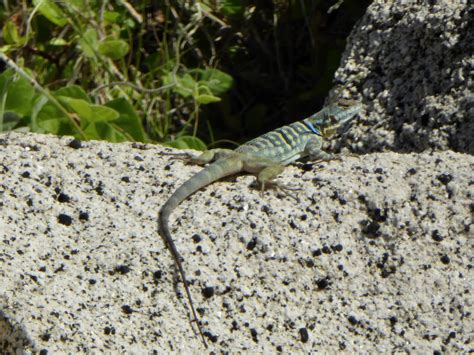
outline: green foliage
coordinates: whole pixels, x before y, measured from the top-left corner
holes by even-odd
[[[122,40],[115,40],[106,40],[98,44],[98,52],[103,55],[113,60],[117,60],[122,58],[126,56],[129,51],[129,47],[128,43]]]
[[[334,1],[309,0],[293,1],[183,0],[137,1],[131,2],[34,0],[30,2],[0,2],[0,21],[3,41],[0,45],[0,55],[11,59],[10,68],[0,75],[0,131],[17,129],[75,136],[82,139],[100,139],[118,142],[126,140],[162,143],[181,148],[204,149],[206,145],[228,139],[248,138],[301,115],[316,110],[328,90],[344,44],[343,36],[328,36],[324,31],[346,35],[344,21],[331,21],[326,12]],[[346,2],[354,9],[363,9],[367,0],[360,2]]]
[[[131,105],[124,99],[115,99],[103,105],[94,104],[88,95],[80,86],[72,85],[60,88],[49,93],[78,121],[82,132],[78,131],[67,115],[41,93],[36,93],[33,86],[24,77],[18,77],[10,68],[0,75],[1,111],[5,120],[0,123],[0,131],[10,130],[20,125],[27,125],[33,132],[50,133],[60,135],[75,135],[84,139],[105,140],[116,142],[131,140],[144,142],[148,140],[140,119]]]
[[[13,68],[0,73],[0,131],[18,129],[62,135],[73,135],[82,139],[98,139],[119,142],[127,140],[147,142],[156,140],[181,148],[206,149],[203,141],[196,137],[200,123],[199,116],[203,106],[218,102],[233,85],[232,77],[202,61],[198,63],[184,63],[182,46],[190,32],[200,28],[204,19],[199,13],[203,8],[210,11],[204,4],[193,5],[184,1],[156,8],[155,16],[167,16],[152,24],[154,29],[139,15],[150,11],[147,2],[135,2],[136,9],[101,2],[34,0],[26,13],[20,6],[7,9],[0,7],[3,43],[0,48],[2,58]],[[155,31],[157,44],[150,44],[144,36]],[[183,12],[188,25],[173,16],[176,12]]]
[[[61,10],[53,1],[49,0],[33,0],[33,4],[38,11],[45,17],[54,24],[60,27],[64,26],[68,23],[67,19],[65,15]]]
[[[173,85],[172,91],[184,98],[192,97],[198,104],[204,104],[222,101],[218,96],[223,94],[232,87],[233,83],[232,77],[214,68],[208,69],[196,69],[188,70],[181,76],[171,73],[166,74],[163,78],[165,85]]]
[[[199,139],[195,137],[191,136],[182,136],[168,143],[169,146],[179,149],[189,149],[200,150],[204,150],[206,149],[206,145]]]

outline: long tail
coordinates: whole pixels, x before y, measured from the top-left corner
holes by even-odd
[[[178,268],[179,273],[182,279],[190,308],[195,322],[196,322],[200,335],[205,346],[207,349],[207,344],[202,331],[189,288],[189,284],[185,275],[185,272],[181,262],[181,257],[172,238],[168,225],[169,217],[173,210],[184,200],[198,190],[205,186],[226,176],[232,175],[242,171],[243,163],[238,159],[227,158],[218,160],[205,168],[196,174],[177,189],[162,207],[159,213],[159,224],[158,228],[168,247]]]

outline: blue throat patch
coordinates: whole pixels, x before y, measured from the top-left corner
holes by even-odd
[[[319,128],[315,127],[311,122],[307,121],[306,123],[305,121],[306,126],[314,133],[319,136],[322,136],[321,131],[320,132]]]

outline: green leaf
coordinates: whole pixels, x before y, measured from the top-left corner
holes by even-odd
[[[172,73],[168,73],[163,76],[163,85],[176,84],[172,89],[174,92],[180,95],[185,98],[193,95],[198,85],[198,84],[193,78],[190,74],[185,74],[182,76],[175,75],[177,76],[174,79]]]
[[[196,101],[201,104],[206,104],[213,103],[221,101],[222,100],[218,97],[210,95],[203,94],[196,96]]]
[[[5,43],[10,44],[20,44],[20,38],[16,25],[10,20],[6,22],[6,23],[3,27],[2,31],[2,35],[5,42]]]
[[[71,86],[64,87],[57,90],[54,93],[55,96],[63,96],[83,100],[89,103],[91,102],[90,99],[86,93],[83,88],[77,85],[69,85]]]
[[[191,72],[197,72],[200,76],[199,80],[201,85],[206,85],[211,91],[215,96],[220,96],[230,89],[233,85],[233,78],[229,75],[219,70],[214,68],[208,69],[195,69]]]
[[[118,12],[108,11],[104,11],[104,19],[107,24],[112,24],[118,22],[118,21],[120,18],[120,13]]]
[[[50,102],[48,102],[42,106],[38,114],[36,119],[37,123],[36,132],[49,133],[57,135],[74,135],[78,133],[76,129],[71,122],[69,118],[64,115],[57,107]]]
[[[98,37],[97,32],[93,29],[88,29],[84,34],[79,40],[79,44],[85,56],[89,57],[90,58],[95,58],[95,53],[96,53]]]
[[[39,132],[38,119],[38,115],[39,113],[42,109],[48,102],[48,98],[47,97],[43,95],[39,95],[35,100],[32,109],[30,120],[30,126],[32,131],[35,132]]]
[[[55,95],[59,102],[67,107],[69,111],[74,111],[80,117],[81,121],[81,125],[85,124],[84,125],[93,120],[91,105],[87,101],[80,99],[71,98],[66,96],[57,96]]]
[[[111,108],[105,106],[99,105],[91,105],[92,113],[94,122],[101,121],[112,121],[117,119],[121,116],[120,115],[117,111]]]
[[[0,74],[0,93],[6,95],[4,111],[11,111],[16,113],[21,117],[30,113],[32,108],[32,101],[35,94],[34,87],[23,77],[15,76],[13,70],[9,69]]]
[[[74,135],[76,131],[72,124],[66,116],[54,105],[50,102],[45,103],[47,104],[43,104],[38,113],[36,119],[36,132],[56,134],[57,135],[61,134],[66,135]]]
[[[179,149],[192,149],[202,151],[206,150],[207,148],[204,142],[198,138],[197,137],[189,136],[182,136],[168,143],[169,146]]]
[[[51,118],[43,120],[42,120],[38,123],[38,127],[42,129],[44,132],[53,134],[58,135],[60,131],[61,123],[61,119],[59,118]]]
[[[52,38],[49,42],[50,45],[55,46],[64,46],[68,44],[68,43],[65,39],[61,38]]]
[[[224,15],[230,16],[243,15],[245,9],[242,5],[242,1],[240,0],[221,0],[220,3],[221,7],[220,9]]]
[[[15,46],[11,45],[4,45],[0,46],[0,52],[4,53],[8,53],[9,52],[13,49],[14,49]]]
[[[128,43],[123,40],[106,40],[98,44],[98,52],[114,60],[122,59],[129,51],[129,47]]]
[[[120,128],[136,141],[145,142],[149,140],[147,136],[143,127],[141,119],[139,118],[132,105],[128,101],[123,98],[119,98],[108,102],[105,106],[113,109],[119,113],[119,117],[113,121],[113,124]]]
[[[38,11],[51,22],[61,27],[67,25],[67,18],[61,10],[53,1],[47,0],[33,0],[33,5],[38,8]]]
[[[2,119],[0,119],[0,124],[1,122],[0,128],[0,132],[5,131],[10,131],[14,129],[20,122],[22,118],[15,113],[13,112],[5,112]]]
[[[197,82],[194,80],[192,76],[188,74],[185,74],[181,77],[177,77],[177,86],[174,87],[173,90],[178,93],[184,97],[187,97],[193,94],[197,86]]]
[[[113,143],[119,142],[126,141],[126,137],[111,126],[105,122],[91,122],[87,127],[83,129],[86,139],[91,140],[106,140],[110,142],[115,142]]]

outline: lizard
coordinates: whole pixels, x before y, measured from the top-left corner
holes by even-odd
[[[243,172],[256,173],[262,194],[267,184],[273,184],[280,188],[291,189],[287,186],[275,183],[274,178],[284,170],[285,166],[299,159],[306,158],[313,161],[333,159],[335,156],[322,150],[323,138],[327,138],[338,128],[348,122],[360,112],[362,106],[358,101],[341,99],[334,103],[331,103],[320,111],[304,119],[271,131],[245,143],[234,150],[228,149],[213,149],[205,151],[197,157],[192,158],[191,162],[203,165],[209,163],[205,168],[183,183],[171,196],[160,209],[158,220],[159,224],[159,232],[164,239],[172,255],[183,283],[189,306],[193,318],[190,322],[196,322],[200,336],[207,349],[207,344],[195,309],[189,286],[182,263],[182,259],[172,238],[169,228],[169,218],[174,209],[182,202],[198,190],[224,177]]]

